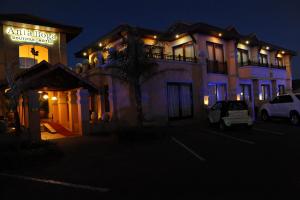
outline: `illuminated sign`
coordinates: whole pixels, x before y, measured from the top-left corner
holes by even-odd
[[[18,28],[10,26],[6,28],[6,33],[10,36],[11,40],[18,42],[33,43],[37,43],[47,45],[52,45],[57,39],[57,35],[56,33],[48,32],[37,30],[21,28]]]

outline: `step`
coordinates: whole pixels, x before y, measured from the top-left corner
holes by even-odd
[[[50,124],[46,123],[44,123],[44,125],[48,131],[48,132],[52,133],[56,133],[57,132]]]

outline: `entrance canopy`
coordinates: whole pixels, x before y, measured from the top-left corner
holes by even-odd
[[[16,77],[16,81],[20,82],[22,86],[22,91],[31,90],[38,90],[61,91],[65,91],[77,88],[81,88],[87,89],[91,92],[97,92],[97,87],[87,80],[83,78],[64,65],[60,64],[51,65],[51,64],[45,61],[43,61],[38,64],[24,71]]]

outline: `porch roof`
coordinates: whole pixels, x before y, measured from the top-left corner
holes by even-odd
[[[34,66],[22,72],[15,77],[16,81],[20,81],[22,85],[22,91],[31,90],[39,90],[64,91],[68,90],[82,87],[89,90],[94,92],[98,91],[97,87],[94,84],[77,74],[67,67],[61,64],[52,65],[46,61],[42,61]]]

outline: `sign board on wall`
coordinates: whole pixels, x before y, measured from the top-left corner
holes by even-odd
[[[7,35],[9,35],[11,40],[16,42],[27,43],[34,43],[46,45],[53,45],[54,43],[57,39],[57,33],[42,31],[34,29],[18,28],[20,27],[7,26],[5,30]]]

